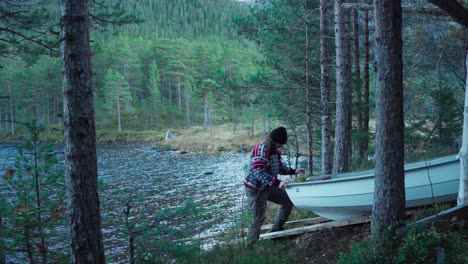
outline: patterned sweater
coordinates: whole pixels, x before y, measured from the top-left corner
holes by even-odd
[[[284,165],[281,160],[281,152],[271,153],[267,150],[264,140],[255,146],[252,151],[251,157],[251,161],[249,169],[246,177],[244,181],[244,185],[248,187],[261,190],[265,190],[270,186],[279,186],[280,181],[277,177],[278,174],[283,175],[291,175],[295,173],[295,170]]]

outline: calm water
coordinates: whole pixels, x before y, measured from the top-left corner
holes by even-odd
[[[241,201],[244,195],[242,181],[245,163],[249,160],[247,154],[223,154],[217,155],[195,154],[183,154],[173,151],[160,151],[153,147],[143,144],[98,145],[98,175],[104,185],[100,193],[104,242],[108,261],[114,263],[125,263],[126,238],[119,230],[116,219],[123,218],[122,211],[129,195],[133,197],[134,212],[140,215],[144,215],[149,222],[152,213],[156,213],[163,208],[182,206],[186,201],[190,200],[204,207],[214,206],[219,213],[213,215],[226,215],[223,221],[205,230],[200,230],[201,235],[221,231],[229,225],[241,208]],[[16,148],[14,144],[0,144],[0,176],[8,168],[13,167],[16,153]],[[8,192],[5,183],[0,178],[0,191],[4,194]],[[61,151],[61,147],[57,146],[58,151]],[[64,232],[68,232],[64,227]]]

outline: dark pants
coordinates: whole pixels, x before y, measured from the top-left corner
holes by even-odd
[[[250,246],[259,239],[261,227],[264,222],[267,205],[267,201],[269,201],[281,205],[277,212],[274,224],[272,229],[281,230],[284,224],[288,219],[294,205],[289,198],[286,191],[276,186],[273,186],[266,190],[262,191],[246,187],[245,188],[247,199],[247,206],[252,214],[252,222],[248,231],[248,235],[247,246]]]

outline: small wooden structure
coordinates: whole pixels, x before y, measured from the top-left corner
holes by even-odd
[[[367,223],[370,222],[370,217],[365,216],[351,219],[324,222],[300,227],[293,228],[281,231],[275,232],[267,233],[260,235],[260,239],[271,239],[302,234],[304,233],[313,232],[325,229],[354,225]],[[313,220],[313,218],[309,220]]]

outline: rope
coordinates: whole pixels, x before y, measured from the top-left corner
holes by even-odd
[[[431,188],[432,203],[435,204],[434,190],[432,189],[434,188],[433,185],[432,181],[431,181],[429,169],[430,161],[429,164],[426,157],[423,153],[424,160],[426,167],[427,175]]]

